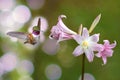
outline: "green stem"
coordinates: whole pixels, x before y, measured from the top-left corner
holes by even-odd
[[[84,80],[84,74],[85,68],[84,70],[85,66],[85,54],[83,54],[82,61],[82,75],[81,80]]]

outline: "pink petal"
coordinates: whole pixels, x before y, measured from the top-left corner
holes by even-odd
[[[116,41],[113,41],[115,42],[111,44],[110,47],[113,48],[116,46]]]
[[[104,65],[107,63],[107,58],[106,57],[102,57],[102,58]]]
[[[98,42],[99,40],[99,34],[95,34],[91,36],[90,35],[90,39],[94,42]]]
[[[75,56],[78,56],[82,54],[83,54],[83,50],[81,46],[77,46],[73,52],[74,57]]]
[[[63,23],[62,18],[66,18],[66,16],[65,15],[61,15],[58,17],[58,21],[57,26],[61,27],[63,30],[63,32],[70,34],[77,34],[77,33],[71,30]]]
[[[104,40],[104,46],[108,48],[114,48],[116,46],[116,42],[115,40],[113,44],[109,44],[111,43],[107,40]]]
[[[61,35],[60,33],[59,38],[57,42],[59,42],[65,40],[72,39],[72,35],[71,35],[61,32]]]
[[[89,37],[89,33],[87,29],[88,28],[83,28],[82,38],[83,37],[85,39]]]
[[[104,42],[104,46],[106,46],[110,45],[110,42],[107,40],[102,41]]]
[[[113,54],[113,50],[109,49],[107,50],[106,50],[104,54],[106,54],[107,57],[111,57]]]
[[[85,54],[89,62],[92,62],[94,57],[94,54],[92,50],[91,49],[87,49],[86,51],[85,49]]]

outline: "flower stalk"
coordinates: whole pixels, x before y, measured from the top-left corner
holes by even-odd
[[[82,57],[82,75],[81,80],[84,80],[84,76],[85,68],[85,54],[83,54]]]

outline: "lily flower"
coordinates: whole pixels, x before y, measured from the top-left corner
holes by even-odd
[[[75,56],[78,56],[84,53],[85,53],[86,56],[89,62],[92,62],[94,57],[94,51],[100,51],[102,48],[102,46],[96,42],[100,41],[99,40],[99,34],[95,34],[91,36],[89,36],[89,30],[88,32],[87,28],[83,28],[83,30],[82,35],[74,35],[74,38],[79,45],[80,46],[77,46],[73,52],[74,57]]]
[[[73,31],[68,28],[67,27],[64,23],[63,24],[62,18],[66,18],[66,16],[65,15],[61,15],[58,17],[58,21],[57,25],[53,26],[51,30],[51,33],[49,37],[52,39],[58,40],[58,42],[65,40],[72,39],[74,34],[75,36],[77,33]]]
[[[103,64],[106,64],[107,62],[107,57],[111,57],[113,54],[113,50],[112,50],[116,45],[116,41],[113,42],[115,43],[109,44],[111,43],[107,40],[104,40],[104,45],[101,46],[103,46],[103,50],[98,52],[96,55],[97,57],[101,57],[103,61]]]

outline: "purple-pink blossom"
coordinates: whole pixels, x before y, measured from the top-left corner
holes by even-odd
[[[79,45],[77,46],[73,52],[74,57],[75,56],[78,56],[84,53],[85,53],[86,56],[89,62],[92,62],[94,57],[94,51],[100,51],[102,49],[101,45],[97,43],[99,40],[99,34],[95,34],[91,36],[89,36],[89,32],[88,32],[87,28],[83,28],[83,30],[82,35],[75,35],[74,38]]]
[[[66,18],[66,16],[65,15],[61,15],[58,17],[58,21],[57,25],[53,26],[51,30],[50,38],[58,40],[58,42],[65,40],[72,39],[73,37],[73,35],[77,34],[77,33],[71,30],[63,23],[62,18]]]
[[[107,57],[111,57],[113,54],[113,50],[112,50],[116,45],[116,41],[113,42],[115,43],[109,44],[111,43],[107,40],[104,40],[104,44],[102,45],[103,49],[96,54],[97,57],[101,57],[103,61],[103,64],[106,64],[107,62]]]

